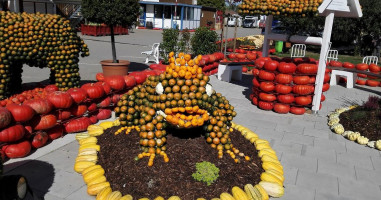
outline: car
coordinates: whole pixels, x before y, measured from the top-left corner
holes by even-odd
[[[257,20],[253,19],[244,19],[243,23],[243,27],[246,28],[251,28],[256,27],[256,24]]]
[[[242,26],[242,17],[241,17],[238,15],[234,15],[230,17],[229,17],[227,22],[227,26],[235,26],[236,22],[236,20],[238,20],[237,22],[237,26],[240,27]]]

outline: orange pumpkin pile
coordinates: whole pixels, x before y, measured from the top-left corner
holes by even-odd
[[[167,122],[171,123],[172,124],[181,128],[188,128],[202,126],[206,120],[207,121],[209,118],[209,116],[206,110],[201,109],[200,110],[198,106],[193,106],[195,107],[181,107],[169,108],[165,109],[165,114],[167,114],[166,118]]]

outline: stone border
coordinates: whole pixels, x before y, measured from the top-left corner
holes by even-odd
[[[340,121],[339,117],[341,113],[348,111],[357,107],[359,106],[357,105],[351,105],[353,106],[339,108],[332,112],[328,115],[328,126],[330,126],[330,129],[337,134],[341,135],[349,140],[354,141],[355,141],[359,144],[363,145],[367,145],[368,147],[373,148],[380,150],[381,150],[381,140],[373,141],[369,141],[369,139],[364,136],[361,135],[361,133],[348,130],[344,130],[344,129],[343,125],[339,123]]]

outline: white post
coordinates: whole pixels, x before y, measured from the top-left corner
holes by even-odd
[[[269,40],[268,36],[271,32],[272,25],[273,19],[273,15],[268,15],[270,16],[267,16],[265,24],[265,34],[263,48],[262,53],[263,57],[267,57],[268,56],[268,52],[270,47],[270,38]]]
[[[312,110],[315,115],[318,111],[320,107],[321,100],[321,96],[326,66],[326,60],[325,62],[327,52],[328,50],[331,37],[333,23],[334,17],[334,12],[330,12],[326,17],[324,30],[323,35],[322,45],[321,49],[319,62],[318,71],[316,78],[315,87]]]

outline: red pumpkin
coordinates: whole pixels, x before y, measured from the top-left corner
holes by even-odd
[[[74,102],[78,104],[86,100],[87,98],[87,92],[84,90],[80,88],[72,88],[68,90],[67,89],[67,93],[69,93],[72,98],[73,98]]]
[[[104,81],[104,74],[102,73],[97,73],[96,76],[96,80],[102,82]]]
[[[87,105],[88,108],[87,108],[89,112],[95,111],[97,108],[97,104],[93,102],[89,102]]]
[[[289,104],[293,103],[295,99],[296,98],[292,95],[288,94],[289,95],[279,95],[277,96],[277,100],[282,103]]]
[[[35,112],[30,106],[24,105],[19,105],[12,103],[13,104],[9,104],[5,107],[11,112],[13,119],[17,122],[24,122],[28,121],[33,118],[34,114],[35,116]]]
[[[111,97],[111,102],[115,104],[120,100],[120,95],[118,94],[113,94]]]
[[[363,63],[359,63],[361,64],[358,64],[355,66],[357,70],[365,70],[363,71],[368,70],[369,66],[370,65]]]
[[[349,62],[344,62],[343,65],[344,68],[348,68],[351,69],[355,68],[355,65]]]
[[[156,72],[152,70],[144,70],[143,73],[145,73],[147,77],[152,76],[156,76]]]
[[[373,87],[377,87],[380,83],[379,81],[371,80],[366,80],[366,85]]]
[[[25,127],[25,133],[24,138],[26,139],[30,139],[32,137],[33,133],[33,128],[31,126],[27,125],[25,125],[24,129]]]
[[[375,73],[381,72],[379,71],[381,70],[379,66],[375,64],[370,64],[369,67],[369,71]]]
[[[257,78],[255,76],[252,81],[254,87],[258,87],[256,88],[260,87],[260,84]]]
[[[322,88],[322,92],[325,92],[329,90],[330,86],[330,84],[328,83],[324,83]]]
[[[252,102],[254,105],[258,105],[258,98],[257,97],[253,97],[252,100]]]
[[[81,117],[83,118],[74,119],[64,125],[65,127],[65,131],[68,133],[72,133],[86,131],[88,126],[92,123],[91,122],[88,117]]]
[[[299,105],[305,106],[311,104],[312,102],[312,98],[309,96],[297,96],[299,97],[295,97],[295,103]]]
[[[54,140],[63,136],[64,127],[61,125],[57,125],[52,128],[48,130],[47,131],[47,132],[49,139]]]
[[[293,83],[299,85],[305,85],[310,83],[310,77],[308,76],[294,76],[293,79]]]
[[[257,55],[253,53],[247,53],[246,56],[246,58],[252,61],[256,59],[257,57]]]
[[[84,115],[87,111],[87,105],[83,104],[80,104],[72,106],[69,110],[72,115],[75,116],[80,116]]]
[[[321,102],[324,102],[326,98],[324,94],[321,94]]]
[[[54,115],[55,115],[57,119],[62,121],[63,120],[69,119],[71,117],[71,113],[69,109],[62,109],[54,111]]]
[[[338,61],[333,60],[331,61],[330,61],[329,65],[333,67],[341,67],[344,65],[342,63]]]
[[[291,113],[297,115],[303,115],[306,111],[307,110],[303,107],[291,107],[290,110]]]
[[[34,130],[46,130],[55,126],[57,122],[57,118],[56,115],[52,114],[47,114],[49,115],[36,115],[31,122],[31,125]]]
[[[2,130],[0,133],[0,142],[6,142],[4,143],[14,142],[19,140],[23,138],[25,134],[25,129],[23,125],[22,125],[16,124],[18,125],[11,126]]]
[[[272,110],[273,108],[274,107],[272,102],[268,102],[260,101],[258,103],[258,107],[264,110]]]
[[[275,77],[274,73],[269,72],[262,70],[260,70],[259,73],[259,78],[263,80],[272,81],[276,78]]]
[[[232,53],[228,55],[228,58],[231,59],[235,59],[236,58],[236,54]]]
[[[147,78],[145,74],[140,72],[133,72],[129,74],[129,75],[134,77],[136,81],[137,84],[142,84],[146,79]]]
[[[276,96],[272,94],[262,93],[259,94],[259,99],[263,100],[264,101],[271,102],[276,100]]]
[[[293,93],[301,95],[305,95],[310,94],[314,92],[314,86],[306,85],[295,85],[293,88]]]
[[[277,84],[275,88],[276,92],[282,94],[287,94],[291,93],[292,89],[292,87],[290,86],[279,84]]]
[[[265,92],[270,92],[274,90],[275,89],[275,85],[271,82],[261,82],[260,85],[260,89]]]
[[[242,72],[245,73],[248,71],[248,68],[245,66],[242,67]]]
[[[47,133],[42,131],[37,131],[39,132],[36,132],[32,142],[32,146],[35,148],[39,148],[45,145],[47,142],[49,138]]]
[[[357,79],[356,82],[356,84],[361,85],[365,85],[366,84],[366,80]]]
[[[105,82],[108,83],[113,90],[119,91],[124,89],[126,85],[124,80],[123,76],[118,75],[114,75],[114,76],[105,77]]]
[[[260,58],[255,61],[255,66],[260,69],[263,68],[264,65],[266,61],[265,59]]]
[[[97,116],[98,119],[100,120],[104,120],[110,118],[112,114],[112,111],[108,109],[99,109]]]
[[[237,54],[236,53],[236,58],[239,59],[245,59],[246,57],[246,55],[241,53]],[[213,62],[214,62],[214,61],[213,60]]]
[[[0,129],[1,129],[8,126],[11,122],[12,120],[12,116],[11,112],[7,109],[2,107],[0,107]]]
[[[102,107],[102,108],[110,106],[111,102],[111,98],[109,97],[107,97],[101,101],[97,104],[98,107]]]
[[[57,92],[50,93],[47,97],[48,100],[53,104],[55,108],[69,108],[73,103],[73,99],[69,93],[60,91],[55,91]]]
[[[267,61],[266,61],[264,65],[264,67],[265,69],[270,71],[274,71],[278,68],[279,62],[271,60]]]
[[[47,86],[44,88],[45,91],[49,93],[52,92],[58,91],[59,89],[56,85],[52,84]]]
[[[91,124],[95,124],[99,121],[96,115],[93,115],[89,117],[89,119],[91,122]]]
[[[366,78],[368,76],[366,74],[358,73],[357,76],[362,78]]]
[[[85,90],[86,91],[89,98],[91,99],[95,99],[103,97],[105,95],[105,91],[102,86],[91,83],[86,83],[88,84],[84,84],[81,88]]]
[[[46,99],[28,99],[30,100],[26,100],[23,104],[24,105],[30,106],[37,114],[46,114],[50,112],[53,108],[53,104],[49,101]]]
[[[97,82],[93,84],[96,85],[97,85],[102,87],[105,93],[106,94],[110,94],[111,90],[111,88],[109,84],[105,82]]]
[[[30,153],[31,149],[31,145],[29,141],[25,140],[27,141],[24,141],[17,143],[3,146],[2,149],[5,153],[7,157],[12,158],[21,158],[26,156]]]
[[[290,110],[290,106],[288,105],[276,103],[274,106],[274,111],[281,114],[287,114]]]
[[[329,73],[325,73],[324,79],[324,83],[329,83],[330,82],[330,78],[331,78]]]
[[[259,74],[259,70],[257,68],[253,68],[252,71],[252,72],[254,76],[258,76]]]
[[[299,64],[297,67],[297,71],[303,74],[316,74],[318,69],[318,66],[315,64]]]
[[[124,76],[125,83],[127,88],[131,88],[135,86],[136,85],[136,81],[134,77],[129,75],[125,75],[127,76]]]
[[[309,83],[311,84],[315,84],[316,80],[316,77],[315,76],[311,76],[310,79]]]
[[[288,74],[279,74],[277,75],[276,75],[275,79],[277,83],[284,84],[290,84],[293,80],[293,76]]]

